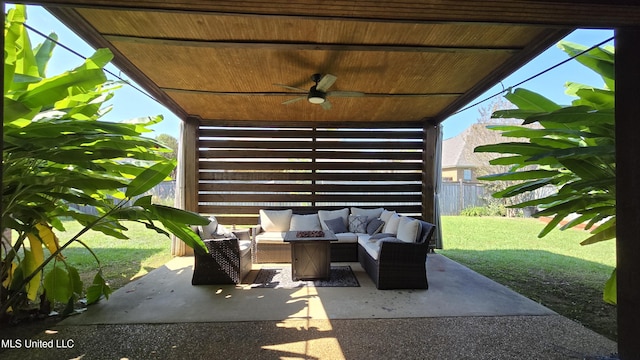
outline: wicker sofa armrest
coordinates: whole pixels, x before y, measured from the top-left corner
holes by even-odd
[[[385,265],[396,264],[400,265],[425,262],[428,251],[428,243],[411,243],[399,241],[382,241],[380,244],[380,249],[378,257],[378,262]]]
[[[435,230],[435,225],[431,223],[421,220],[420,219],[421,230],[417,240],[418,243],[430,243],[431,241],[432,236]]]
[[[256,236],[263,232],[263,230],[260,224],[255,224],[250,230],[251,245],[252,251],[252,261],[253,263],[257,263],[257,251],[258,253],[257,245]]]
[[[239,245],[237,237],[225,237],[223,238],[218,238],[202,239],[208,249],[210,253],[221,250],[226,251],[231,250],[239,253]]]
[[[252,226],[251,231],[250,230],[252,240],[255,240],[255,237],[262,232],[263,232],[263,230],[260,224],[259,224]]]

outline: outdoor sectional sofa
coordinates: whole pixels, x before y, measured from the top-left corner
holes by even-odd
[[[359,262],[379,289],[397,289],[404,288],[419,289],[428,287],[426,272],[426,259],[429,248],[429,244],[434,228],[433,224],[381,208],[369,209],[352,207],[334,210],[319,210],[315,213],[303,214],[294,214],[292,209],[261,209],[259,216],[259,224],[252,229],[252,244],[253,262],[258,263],[272,263],[291,262],[291,253],[290,244],[284,241],[285,231],[322,230],[331,230],[339,240],[331,243],[331,262]]]

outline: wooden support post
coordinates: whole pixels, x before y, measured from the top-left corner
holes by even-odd
[[[198,212],[198,189],[199,173],[198,152],[199,126],[200,122],[198,118],[193,117],[189,117],[183,121],[180,142],[179,140],[178,168],[177,176],[178,178],[176,192],[178,192],[175,206],[188,211]],[[171,251],[172,255],[177,256],[193,255],[193,249],[189,247],[180,240],[174,236],[172,239],[172,247]]]
[[[433,125],[430,121],[426,121],[424,125],[424,140],[423,157],[422,180],[422,220],[435,224],[435,200],[434,196],[435,186],[435,173],[436,169],[434,168],[436,152],[436,148],[439,135],[439,129],[437,125]]]
[[[640,68],[637,63],[640,58],[640,27],[616,29],[615,41],[616,53],[615,67],[616,79],[616,190],[617,242],[616,249],[617,255],[618,345],[619,357],[624,360],[640,358],[640,284],[638,280],[640,273],[640,241],[638,237],[640,220],[640,198],[637,185],[640,174],[637,157],[640,152],[640,143],[637,138],[637,118],[640,113],[640,103],[637,98],[637,87],[640,82]]]

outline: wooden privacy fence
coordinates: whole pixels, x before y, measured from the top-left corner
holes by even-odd
[[[455,182],[443,182],[441,187],[439,199],[440,199],[440,203],[441,215],[459,215],[462,210],[469,207],[482,206],[486,206],[486,197],[490,195],[482,184],[475,183]]]
[[[459,215],[460,211],[467,207],[476,206],[484,206],[485,202],[484,197],[488,195],[483,185],[479,184],[456,182],[443,182],[440,195],[441,215]],[[175,189],[175,181],[168,181],[159,184],[147,193],[154,196],[154,201],[163,203],[169,205],[173,204]],[[270,201],[261,203],[265,207],[271,208],[293,206],[298,204],[282,201]],[[92,206],[73,206],[77,209],[84,212],[97,215],[97,211]],[[255,202],[250,201],[242,203],[240,202],[234,207],[255,206]],[[220,213],[215,213],[218,217],[225,218],[223,224],[234,224],[225,222],[233,218]],[[417,188],[415,184],[409,184],[403,190],[416,190]],[[235,224],[243,224],[236,220]],[[230,189],[229,185],[223,188]],[[214,183],[206,181],[202,183]],[[384,185],[375,188],[383,188]],[[251,192],[251,189],[247,189],[247,192]],[[251,221],[257,221],[254,217]],[[256,184],[251,184],[252,188]],[[224,192],[220,188],[219,192]],[[373,204],[368,205],[377,206]]]
[[[425,139],[424,130],[421,123],[400,124],[350,125],[346,127],[316,126],[297,124],[268,127],[238,126],[216,126],[202,122],[199,129],[199,158],[198,211],[203,214],[214,214],[223,224],[255,224],[260,208],[292,208],[296,211],[305,212],[354,206],[369,207],[380,206],[392,209],[404,214],[422,217],[424,163],[423,152]]]

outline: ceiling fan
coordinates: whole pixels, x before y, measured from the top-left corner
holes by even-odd
[[[307,95],[297,97],[283,102],[281,103],[287,105],[304,99],[313,104],[318,104],[325,110],[329,110],[332,106],[327,97],[331,96],[334,97],[360,97],[366,94],[362,92],[348,91],[327,91],[334,83],[337,79],[336,75],[328,74],[323,75],[319,74],[313,74],[311,79],[315,84],[308,91]],[[292,86],[280,84],[274,84],[274,85],[283,87],[292,90],[303,92],[307,92],[306,90]]]

